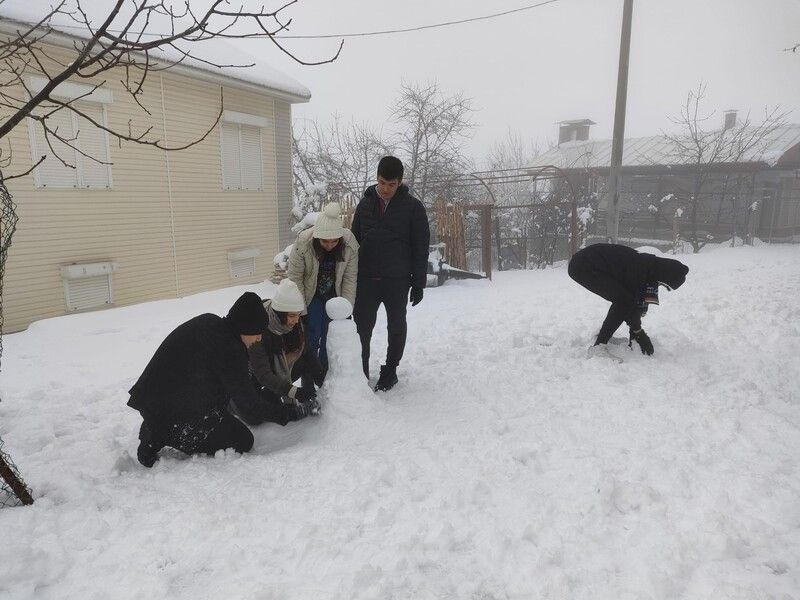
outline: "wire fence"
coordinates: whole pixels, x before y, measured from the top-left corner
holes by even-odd
[[[12,197],[0,178],[0,360],[2,356],[3,302],[2,295],[6,261],[12,237],[16,229],[18,218]],[[33,503],[33,499],[29,490],[20,476],[18,470],[8,454],[3,450],[4,442],[0,437],[0,508]]]

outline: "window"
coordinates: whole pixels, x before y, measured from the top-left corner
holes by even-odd
[[[230,111],[224,111],[221,126],[221,151],[223,190],[263,190],[263,168],[261,131],[267,124],[267,120],[263,118]]]
[[[93,124],[87,119],[67,109],[62,109],[52,114],[47,120],[48,128],[69,143],[62,142],[51,135],[45,136],[44,127],[38,122],[30,120],[32,154],[35,163],[43,155],[47,157],[34,172],[34,179],[36,187],[49,188],[110,188],[112,183],[110,165],[98,162],[108,163],[110,159],[108,139],[107,133]],[[96,122],[106,125],[106,107],[101,103],[77,101],[72,104],[80,111]],[[55,154],[71,166],[66,166]]]

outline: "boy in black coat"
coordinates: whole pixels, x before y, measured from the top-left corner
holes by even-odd
[[[221,449],[232,448],[238,452],[248,452],[252,447],[255,438],[246,426],[229,412],[229,400],[234,399],[239,410],[256,420],[263,410],[263,403],[251,381],[248,364],[248,347],[260,341],[268,323],[267,313],[258,295],[248,291],[238,299],[224,318],[210,313],[201,315],[178,326],[162,343],[131,390],[128,405],[140,412],[143,418],[139,434],[140,444],[136,456],[144,466],[151,467],[158,458],[158,451],[166,445],[188,454],[212,454]]]
[[[652,342],[641,326],[641,318],[646,314],[649,304],[658,304],[658,286],[663,285],[671,291],[683,285],[689,269],[679,261],[638,252],[624,245],[600,243],[586,247],[575,254],[570,261],[568,269],[569,276],[585,288],[612,303],[595,342],[595,346],[608,343],[614,333],[623,322],[628,323],[631,343],[636,341],[644,354],[651,355],[655,352]]]
[[[403,355],[407,335],[406,308],[409,300],[414,307],[422,300],[426,281],[430,236],[429,225],[424,205],[408,192],[408,187],[402,184],[403,164],[397,157],[387,156],[378,161],[377,184],[367,188],[355,211],[351,229],[360,246],[356,297],[353,315],[362,345],[362,362],[365,375],[369,377],[370,341],[380,303],[384,304],[387,316],[388,341],[387,356],[375,389],[385,391],[390,389],[398,382],[396,370]]]

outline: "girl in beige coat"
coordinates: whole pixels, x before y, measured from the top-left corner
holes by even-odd
[[[300,233],[289,256],[288,267],[288,278],[296,283],[305,300],[307,308],[304,318],[307,342],[317,353],[324,370],[327,370],[326,338],[329,320],[325,310],[325,304],[330,298],[342,296],[354,306],[356,293],[359,246],[352,232],[342,227],[341,211],[338,203],[329,203],[319,215],[313,227]]]

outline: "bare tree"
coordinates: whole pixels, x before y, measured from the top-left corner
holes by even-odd
[[[401,84],[400,95],[394,106],[392,118],[396,131],[391,144],[398,156],[404,160],[406,166],[405,179],[418,197],[429,204],[433,202],[438,188],[445,187],[448,179],[457,174],[469,171],[470,164],[464,153],[463,144],[468,138],[473,125],[471,118],[473,111],[471,100],[460,93],[451,96],[445,95],[436,82],[425,84]]]
[[[672,146],[670,162],[691,167],[691,184],[684,200],[688,213],[689,229],[681,234],[696,254],[712,239],[700,230],[699,216],[708,185],[721,165],[740,162],[745,156],[756,155],[766,149],[775,130],[785,124],[787,113],[781,111],[778,107],[765,109],[763,119],[757,123],[752,120],[749,113],[734,126],[729,128],[709,128],[710,121],[714,116],[714,112],[704,113],[702,107],[707,85],[701,83],[696,90],[690,91],[679,115],[670,120],[680,128],[679,134],[664,134]]]
[[[296,202],[303,212],[321,210],[322,204],[331,199],[339,200],[347,194],[358,195],[369,185],[374,182],[375,170],[378,161],[387,151],[386,145],[368,123],[343,123],[337,115],[329,126],[324,127],[315,121],[304,121],[301,128],[293,127],[293,178]]]

